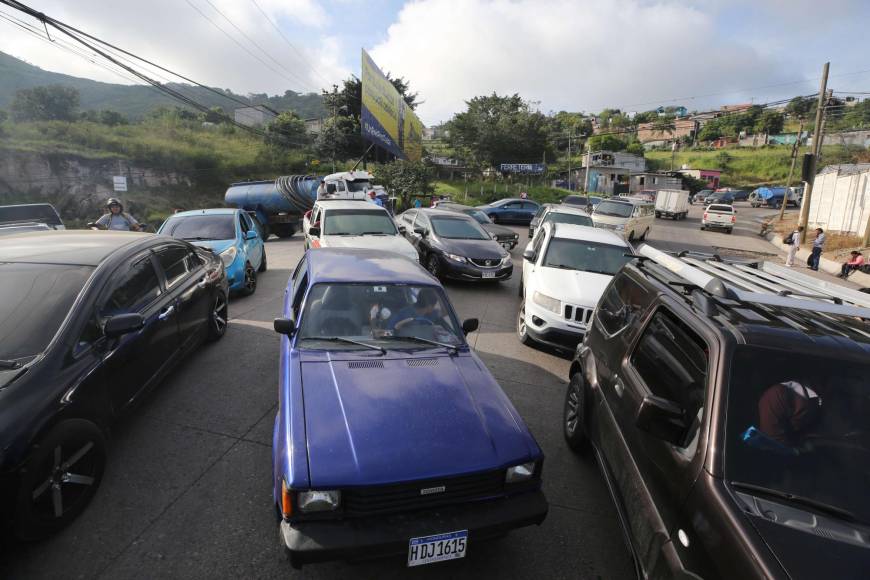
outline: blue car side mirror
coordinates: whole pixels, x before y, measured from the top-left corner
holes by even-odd
[[[274,318],[273,325],[274,329],[277,333],[292,337],[295,332],[296,328],[295,321],[291,318]]]
[[[257,233],[256,231],[252,229],[253,230],[248,230],[244,236],[246,240],[251,240],[256,238],[257,237]]]

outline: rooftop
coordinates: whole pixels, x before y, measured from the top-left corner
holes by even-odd
[[[317,201],[317,205],[321,207],[325,210],[354,210],[365,211],[380,210],[386,212],[386,209],[373,203],[367,199],[349,200],[337,199],[322,199]]]
[[[438,286],[437,280],[415,262],[398,254],[377,250],[342,248],[314,248],[307,251],[310,284],[325,283],[393,283]]]
[[[109,231],[67,230],[59,231],[32,232],[8,235],[0,238],[0,262],[71,264],[96,266],[116,250],[154,236],[154,234],[131,232]]]
[[[612,231],[594,227],[563,223],[555,224],[548,223],[544,226],[554,229],[554,236],[558,238],[565,239],[579,240],[624,247],[629,247],[624,238]]]
[[[205,209],[184,211],[173,214],[169,217],[187,217],[209,215],[231,215],[240,210],[233,208],[212,208],[210,209]]]

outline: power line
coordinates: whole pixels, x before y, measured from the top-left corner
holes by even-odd
[[[317,90],[294,72],[290,70],[264,49],[238,26],[212,3],[211,0],[205,0],[213,9],[237,31],[255,47],[274,63],[283,69],[292,76],[298,80],[302,85],[312,89]]]
[[[296,80],[291,79],[280,71],[276,69],[267,62],[253,52],[247,47],[240,42],[232,35],[219,25],[190,0],[185,0],[188,5],[190,6],[206,20],[232,41],[240,48],[267,68],[274,73],[280,76],[292,84],[297,84]]]
[[[272,19],[268,15],[259,4],[256,0],[251,0],[252,2],[262,15],[290,48],[294,50],[313,72],[319,76],[328,85],[332,83],[324,76],[314,67],[306,57],[286,36]]]

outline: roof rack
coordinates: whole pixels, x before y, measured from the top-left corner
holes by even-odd
[[[640,248],[637,253],[642,257],[652,261],[683,279],[688,283],[717,298],[764,305],[807,310],[870,319],[870,295],[812,277],[771,262],[728,261],[716,255],[687,252],[672,254],[653,248],[647,244]]]

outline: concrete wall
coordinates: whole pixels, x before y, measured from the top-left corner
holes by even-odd
[[[820,173],[815,179],[811,204],[809,210],[809,224],[811,228],[820,227],[827,231],[863,235],[870,218],[870,169],[859,171],[842,171],[836,169]]]

